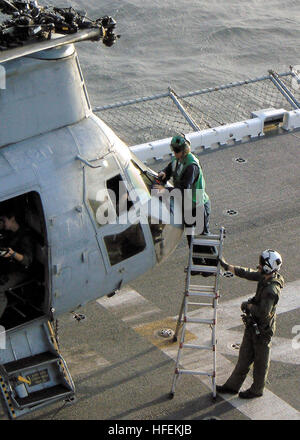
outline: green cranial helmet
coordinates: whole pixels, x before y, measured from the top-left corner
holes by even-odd
[[[190,143],[188,139],[187,140],[184,134],[180,135],[182,134],[174,136],[171,140],[171,147],[175,153],[176,152],[184,151],[185,148],[190,145]]]

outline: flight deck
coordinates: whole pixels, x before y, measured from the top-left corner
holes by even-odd
[[[187,263],[188,249],[185,237],[169,259],[135,281],[111,298],[104,297],[85,306],[81,311],[87,318],[78,323],[71,314],[65,314],[59,321],[58,334],[62,352],[76,385],[77,402],[70,407],[61,402],[25,417],[29,419],[58,420],[194,420],[216,417],[222,420],[243,419],[299,419],[300,403],[298,389],[300,370],[299,326],[300,322],[299,230],[300,226],[300,199],[299,162],[300,132],[267,136],[257,141],[205,151],[200,157],[207,183],[207,190],[212,202],[211,231],[216,233],[223,225],[227,231],[222,255],[232,264],[257,268],[259,253],[266,248],[277,248],[283,258],[282,271],[286,284],[278,305],[277,330],[273,342],[267,389],[263,397],[246,402],[234,396],[218,396],[216,401],[212,402],[210,385],[203,379],[191,376],[182,378],[178,383],[174,399],[168,400],[178,346],[167,338],[165,330],[174,330],[182,299],[185,277],[184,268]],[[236,278],[221,277],[217,333],[217,384],[222,383],[235,365],[244,328],[240,316],[240,303],[254,294],[257,284]],[[191,330],[187,336],[195,342],[198,336],[196,331]],[[167,162],[160,162],[152,167],[159,171]]]

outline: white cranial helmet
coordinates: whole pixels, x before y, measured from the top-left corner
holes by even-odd
[[[262,267],[263,272],[267,274],[269,274],[273,272],[279,271],[282,263],[282,258],[280,254],[276,251],[269,249],[264,251],[263,251],[261,255],[260,256],[260,263]]]

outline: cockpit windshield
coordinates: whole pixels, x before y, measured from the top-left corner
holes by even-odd
[[[159,263],[165,260],[175,249],[182,237],[183,231],[183,224],[181,214],[181,202],[177,197],[173,197],[172,193],[167,191],[163,197],[158,192],[154,190],[154,185],[160,183],[159,179],[156,173],[147,167],[135,157],[128,167],[128,173],[135,188],[138,188],[141,193],[140,201],[143,206],[147,210],[146,214],[151,232],[157,259]]]
[[[151,191],[152,183],[148,176],[147,177],[146,171],[142,170],[133,160],[128,165],[126,169],[130,181],[133,187],[134,191],[136,191],[138,196],[139,202],[143,205],[149,201],[151,195]]]

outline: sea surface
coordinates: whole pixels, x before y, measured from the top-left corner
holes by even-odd
[[[212,0],[208,1],[192,0],[78,0],[71,1],[57,0],[39,0],[41,5],[71,6],[87,11],[89,17],[96,18],[110,14],[117,22],[117,32],[121,37],[113,47],[109,48],[97,42],[86,42],[78,44],[77,48],[92,104],[98,106],[138,97],[151,95],[165,92],[169,86],[181,93],[264,75],[271,69],[281,72],[289,70],[289,65],[300,65],[300,0]]]
[[[78,44],[79,55],[92,103],[96,106],[165,92],[169,86],[181,93],[264,75],[271,69],[281,72],[288,71],[290,65],[300,65],[300,5],[299,0],[212,0],[208,1],[192,0],[93,0],[84,1],[78,0],[71,3],[74,7],[87,10],[89,16],[95,18],[108,14],[117,20],[117,32],[122,36],[113,47],[108,48],[98,43],[87,42]],[[64,0],[55,0],[51,4],[63,5]]]

